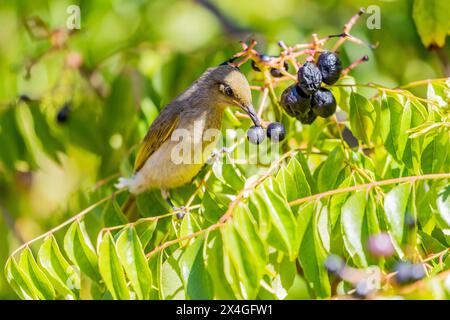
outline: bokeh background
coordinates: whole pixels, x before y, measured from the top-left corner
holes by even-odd
[[[381,29],[368,29],[364,17],[353,27],[352,34],[369,43],[380,43],[376,51],[347,42],[340,50],[345,66],[367,53],[371,60],[353,71],[352,75],[358,83],[373,82],[392,87],[412,81],[448,75],[449,44],[439,49],[429,50],[422,44],[412,17],[413,1],[403,0],[396,1],[326,0],[319,1],[277,0],[244,1],[240,0],[184,0],[40,1],[0,1],[0,265],[2,269],[10,252],[20,244],[43,233],[88,205],[103,182],[114,179],[119,171],[128,172],[131,166],[123,158],[142,137],[161,107],[182,90],[207,67],[216,65],[230,57],[240,49],[239,40],[258,39],[258,50],[273,54],[278,54],[277,42],[282,39],[288,44],[308,42],[313,32],[321,36],[340,33],[344,24],[362,7],[377,5],[381,11]],[[67,8],[74,4],[81,8],[81,29],[71,33],[66,28]],[[0,271],[0,299],[16,298]],[[291,298],[307,297],[303,285],[299,282],[290,293]],[[32,108],[21,108],[25,102]]]

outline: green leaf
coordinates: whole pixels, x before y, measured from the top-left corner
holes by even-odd
[[[136,195],[136,201],[139,212],[142,217],[151,217],[160,215],[166,213],[168,210],[168,205],[162,197],[159,190],[154,190],[146,192]]]
[[[366,205],[367,199],[365,190],[354,193],[351,197],[349,197],[342,207],[341,221],[344,243],[347,250],[352,258],[358,266],[367,267],[367,260],[364,252],[363,235],[363,226],[365,215]]]
[[[130,295],[127,286],[125,275],[119,260],[113,238],[110,232],[105,232],[99,244],[99,255],[98,264],[100,273],[109,291],[114,299],[119,300],[130,300]]]
[[[225,269],[228,262],[234,277],[228,274],[228,280],[233,288],[234,292],[246,299],[254,299],[258,291],[263,274],[266,262],[266,250],[264,244],[259,236],[256,232],[256,226],[252,216],[248,208],[240,202],[233,212],[233,216],[221,230],[222,234],[224,247],[226,255],[229,260],[225,262]]]
[[[224,262],[224,258],[225,254],[226,254],[221,235],[219,232],[215,232],[209,234],[205,244],[205,267],[210,276],[211,279],[220,279],[224,277],[225,267]],[[213,281],[213,289],[214,299],[224,300],[224,299],[228,300],[235,299],[238,297],[234,293],[228,281]]]
[[[45,240],[41,246],[38,255],[39,262],[57,290],[67,299],[73,299],[78,298],[80,286],[80,277],[78,272],[67,261],[62,254],[56,241],[53,235],[49,235]]]
[[[411,122],[412,114],[411,105],[409,101],[410,100],[407,100],[403,107],[400,118],[400,124],[397,139],[396,151],[398,159],[402,159],[404,154],[407,143],[409,138],[407,134],[407,130],[411,128]]]
[[[343,152],[342,147],[335,147],[330,153],[325,161],[320,168],[317,179],[318,183],[318,188],[320,192],[328,191],[334,188],[337,181],[338,176],[343,166],[345,157]]]
[[[341,209],[343,205],[351,194],[349,193],[341,193],[329,197],[328,205],[328,209],[330,217],[331,229],[333,229],[339,220],[342,211]],[[348,176],[337,188],[342,188],[349,187],[355,185],[354,177]]]
[[[296,257],[298,250],[298,239],[296,231],[297,229],[295,217],[287,203],[282,197],[263,185],[254,193],[260,195],[259,200],[260,208],[269,214],[270,221],[272,226],[270,234],[268,238],[269,243],[278,249],[286,253],[292,261]],[[273,183],[277,183],[274,179]]]
[[[107,227],[122,225],[128,223],[128,219],[127,218],[123,213],[115,197],[113,197],[107,204],[104,208],[102,213],[102,217],[104,222],[104,226]]]
[[[27,273],[24,272],[19,266],[15,260],[14,257],[10,257],[6,263],[5,272],[6,277],[9,283],[14,290],[21,299],[30,300],[35,300],[40,298],[34,287],[30,278]]]
[[[330,296],[331,290],[327,271],[324,266],[324,264],[327,254],[323,246],[318,232],[317,223],[317,216],[318,210],[315,210],[315,206],[313,202],[300,206],[298,218],[299,220],[298,225],[301,226],[299,233],[304,234],[301,237],[301,243],[299,253],[299,261],[304,273],[306,279],[309,285],[317,296],[322,298]]]
[[[15,170],[15,162],[18,160],[28,161],[31,165],[31,167],[36,167],[36,165],[32,154],[27,150],[25,141],[22,137],[15,120],[15,108],[10,107],[0,114],[0,146],[2,146],[2,150],[8,150],[8,152],[0,152],[0,159],[7,170],[2,173],[6,175],[9,172],[13,173]]]
[[[27,246],[22,252],[20,257],[19,264],[20,268],[28,275],[31,282],[39,299],[46,300],[51,300],[55,299],[55,292],[53,287],[44,272],[40,268],[36,262],[30,249]]]
[[[204,197],[203,195],[202,201],[202,205],[200,209],[203,214],[208,221],[208,222],[212,223],[216,223],[224,213],[226,209],[222,206],[220,204],[213,196],[209,191],[205,190]]]
[[[278,173],[276,179],[284,190],[288,201],[292,201],[300,198],[308,196],[312,194],[310,186],[305,173],[302,166],[296,158],[292,158],[289,162],[287,166],[281,169]]]
[[[377,99],[373,104],[376,114],[376,118],[375,127],[374,127],[372,140],[376,141],[375,140],[376,137],[380,137],[381,142],[385,142],[389,134],[390,128],[390,112],[386,94],[384,92],[381,99]]]
[[[399,249],[398,246],[402,244],[404,240],[405,230],[405,217],[407,213],[409,195],[410,195],[411,186],[409,183],[405,183],[398,186],[392,189],[385,197],[384,203],[384,207],[388,224],[389,230],[393,237],[396,241],[397,249]]]
[[[281,300],[286,298],[289,290],[293,283],[297,272],[296,267],[296,260],[293,261],[283,254],[276,251],[270,254],[268,268],[271,272],[270,276],[268,275],[264,276],[264,280],[270,288],[262,287],[260,293],[257,295],[263,300],[276,299]]]
[[[64,239],[64,248],[70,260],[80,268],[80,270],[93,280],[99,282],[101,278],[98,268],[97,257],[95,251],[85,230],[82,222],[76,221],[69,228]]]
[[[134,227],[143,248],[145,249],[153,236],[155,230],[157,226],[157,220],[149,220],[141,219],[136,222]]]
[[[139,299],[144,300],[149,299],[149,297],[152,281],[152,275],[144,252],[141,243],[135,230],[133,227],[126,227],[120,234],[116,242],[116,245],[118,257],[122,265],[134,291]]]
[[[449,31],[450,25],[450,21],[448,14],[450,11],[450,6],[449,1],[443,0],[414,0],[413,11],[413,18],[418,32],[421,38],[423,45],[428,48],[433,47],[444,47],[445,43],[445,39]]]
[[[423,172],[427,174],[432,173],[440,173],[445,162],[448,157],[450,148],[450,134],[447,130],[443,130],[432,138],[431,142],[426,146],[421,156],[421,163]]]
[[[350,76],[346,75],[347,76],[342,77],[338,80],[338,84],[342,84],[343,86],[336,87],[339,89],[339,95],[338,104],[340,108],[348,113],[350,109],[350,97],[353,91],[352,87],[347,85],[353,85],[356,83],[354,78]]]
[[[446,224],[449,229],[450,227],[450,185],[448,185],[442,189],[439,194],[437,200],[437,207],[439,214],[441,218]]]
[[[31,113],[33,118],[34,126],[35,131],[38,138],[42,143],[43,150],[55,161],[58,163],[60,162],[58,155],[58,152],[64,152],[65,150],[64,145],[55,136],[51,131],[49,124],[45,116],[37,104],[29,105],[29,109]]]
[[[181,300],[186,299],[186,295],[178,262],[182,253],[181,249],[176,249],[163,263],[162,260],[163,251],[159,256],[160,260],[158,264],[159,267],[158,274],[160,298],[166,300]]]
[[[362,140],[366,145],[370,145],[371,141],[370,141],[373,131],[376,114],[373,106],[370,101],[363,96],[357,93],[352,92],[350,96],[350,109],[349,113],[350,119],[350,125],[352,133],[360,140]]]
[[[191,243],[189,245],[180,258],[180,267],[181,273],[185,287],[185,291],[190,299],[199,300],[203,300],[212,299],[212,284],[208,273],[206,270],[203,255],[203,247],[204,241],[203,237],[198,237]]]
[[[401,132],[401,128],[403,115],[403,106],[394,98],[389,96],[385,98],[383,96],[382,104],[385,108],[389,109],[390,117],[390,129],[385,141],[384,142],[386,148],[389,153],[399,162],[401,161],[408,136],[407,136],[406,132]]]

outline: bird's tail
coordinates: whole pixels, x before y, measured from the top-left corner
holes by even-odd
[[[121,208],[122,211],[126,216],[129,221],[132,222],[136,221],[139,217],[138,214],[138,210],[136,200],[136,196],[134,195],[130,194],[126,201],[123,204]]]

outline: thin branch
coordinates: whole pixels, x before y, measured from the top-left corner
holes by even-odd
[[[74,216],[56,227],[37,237],[23,244],[13,251],[10,256],[11,258],[15,255],[20,251],[31,244],[50,235],[66,226],[75,221],[81,219],[85,215],[100,205],[114,198],[118,194],[123,192],[125,190],[120,190],[108,196],[103,198],[95,203]]]
[[[377,181],[365,184],[355,185],[355,186],[336,189],[317,194],[302,198],[294,200],[288,203],[291,207],[308,201],[318,200],[319,199],[337,194],[351,192],[363,189],[369,189],[374,187],[393,184],[405,182],[413,182],[421,180],[425,180],[444,179],[450,178],[450,173],[442,173],[438,174],[430,174],[418,176],[410,176],[385,180]]]

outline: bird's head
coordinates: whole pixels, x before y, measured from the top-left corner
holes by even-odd
[[[241,108],[246,113],[247,113],[255,125],[260,125],[260,121],[253,107],[251,91],[248,81],[238,68],[230,65],[221,65],[217,67],[209,69],[205,74],[205,79],[208,84],[210,93],[214,96],[218,107],[234,106]]]

